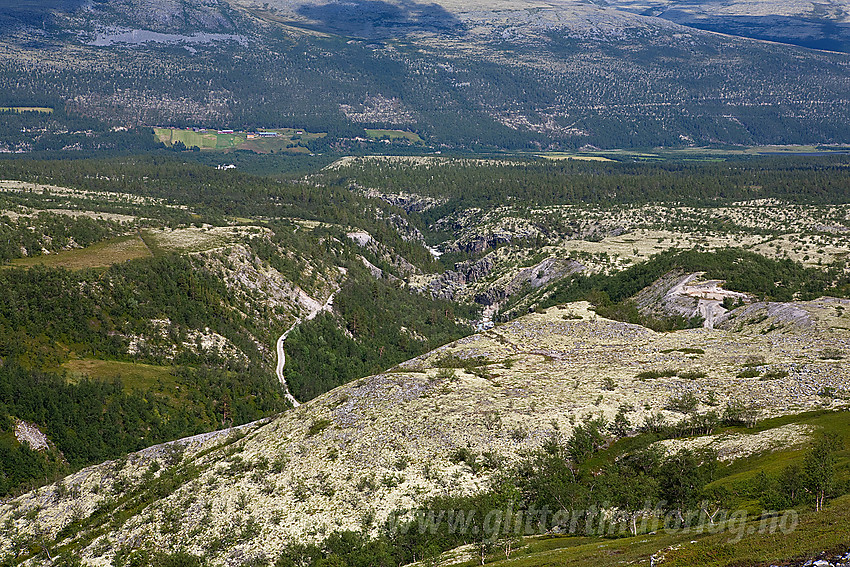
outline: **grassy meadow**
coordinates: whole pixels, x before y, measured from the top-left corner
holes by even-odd
[[[413,143],[425,143],[417,133],[400,130],[375,129],[365,129],[368,138],[375,140],[385,139],[394,140],[407,140]]]
[[[48,114],[52,114],[54,111],[54,109],[50,107],[22,106],[15,106],[11,107],[4,106],[0,107],[0,112],[19,112],[17,113],[26,112],[34,112]]]
[[[139,235],[130,235],[111,239],[80,249],[62,251],[54,254],[48,254],[12,260],[9,265],[13,267],[21,267],[42,266],[75,270],[94,268],[104,268],[112,265],[130,260],[152,256],[151,252]]]
[[[84,378],[95,380],[109,380],[120,378],[125,389],[129,391],[145,391],[166,386],[170,390],[175,384],[175,378],[171,367],[132,362],[126,362],[92,359],[72,359],[62,364],[61,369],[65,370],[70,381],[75,383]]]

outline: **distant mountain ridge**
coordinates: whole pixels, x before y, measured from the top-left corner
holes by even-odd
[[[689,27],[813,48],[846,52],[850,50],[850,6],[838,0],[810,1],[799,2],[788,0],[758,1],[748,0],[719,1],[715,0],[614,0],[607,2],[603,0],[597,3],[632,12],[666,19]]]
[[[363,128],[402,128],[417,133],[432,147],[535,149],[743,144],[847,143],[850,120],[850,56],[706,33],[662,19],[577,1],[424,2],[379,0],[347,2],[216,0],[129,0],[66,6],[39,21],[24,18],[4,27],[0,60],[0,106],[51,106],[113,126],[199,126],[237,129],[291,127],[330,133],[313,151],[320,152],[340,138],[362,137]],[[31,131],[70,130],[59,113],[23,127]],[[34,2],[32,14],[47,8]],[[21,126],[10,131],[19,138]]]

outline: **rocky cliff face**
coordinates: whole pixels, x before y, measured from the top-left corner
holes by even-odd
[[[475,492],[489,485],[492,473],[557,433],[568,435],[576,420],[599,414],[611,419],[621,406],[631,407],[627,417],[637,426],[657,411],[670,423],[684,416],[665,407],[672,397],[689,391],[699,398],[701,413],[732,400],[751,404],[764,417],[843,403],[839,398],[850,391],[850,372],[846,359],[822,357],[823,351],[850,353],[850,321],[842,303],[827,299],[792,306],[812,322],[762,334],[762,324],[739,314],[740,330],[696,329],[660,334],[639,326],[599,318],[586,303],[571,304],[532,314],[446,346],[380,374],[348,384],[272,419],[147,449],[121,460],[90,467],[65,479],[0,505],[0,557],[12,556],[33,541],[46,541],[92,565],[108,565],[118,549],[149,546],[165,550],[183,549],[208,558],[216,565],[239,565],[259,556],[273,559],[283,547],[294,541],[320,541],[336,529],[374,530],[396,511],[415,507],[431,495]],[[757,371],[768,379],[740,376],[742,367],[751,368],[758,356]],[[466,369],[446,369],[447,360],[468,360]],[[456,457],[459,448],[470,453],[479,467]],[[642,378],[648,370],[666,371],[661,379]],[[829,387],[836,398],[821,395]]]
[[[475,261],[467,261],[456,264],[455,269],[444,272],[430,282],[428,288],[433,296],[448,299],[458,299],[467,285],[479,281],[488,276],[496,265],[497,259],[492,254]]]
[[[478,260],[461,262],[456,265],[454,270],[447,271],[428,282],[422,291],[429,291],[433,296],[453,300],[470,300],[495,310],[501,302],[517,293],[538,289],[550,283],[585,269],[582,264],[574,260],[555,257],[548,257],[530,267],[522,268],[508,265],[503,255],[495,251]]]
[[[752,302],[754,298],[747,294],[723,289],[722,284],[725,282],[714,280],[703,280],[702,273],[686,274],[679,270],[674,270],[640,292],[634,297],[634,302],[643,313],[658,316],[680,316],[686,319],[701,318],[706,328],[711,328],[724,319],[729,310],[724,307],[724,300],[731,300],[734,305]]]

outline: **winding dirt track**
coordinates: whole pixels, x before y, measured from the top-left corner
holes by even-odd
[[[324,311],[330,311],[332,307],[334,297],[339,290],[335,290],[328,298],[322,306],[310,312],[304,319],[298,318],[292,326],[288,329],[278,338],[276,346],[277,352],[277,362],[276,373],[279,381],[284,391],[285,398],[291,403],[293,407],[297,407],[301,404],[292,394],[289,388],[284,375],[285,358],[284,343],[290,332],[299,324],[303,321],[308,321],[314,318],[320,313]]]

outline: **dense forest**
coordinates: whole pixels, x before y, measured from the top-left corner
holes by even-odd
[[[810,204],[850,203],[850,179],[847,175],[848,158],[844,156],[824,157],[779,157],[709,163],[690,163],[675,161],[660,163],[588,162],[567,160],[556,162],[541,160],[499,163],[475,162],[436,163],[421,165],[369,159],[335,170],[323,172],[327,184],[343,186],[353,184],[382,190],[389,193],[402,192],[445,198],[446,202],[422,213],[423,220],[427,225],[456,211],[473,208],[490,209],[506,205],[517,207],[568,204],[602,205],[671,202],[700,206],[715,205],[725,202],[772,198]]]
[[[70,271],[40,267],[0,270],[0,284],[6,297],[0,308],[0,410],[7,420],[12,416],[39,424],[73,469],[160,442],[222,427],[244,423],[287,408],[276,380],[266,367],[252,335],[271,339],[266,328],[256,326],[236,315],[240,311],[252,313],[250,306],[241,303],[211,274],[192,265],[186,257],[169,256],[115,265],[105,271]],[[111,379],[70,383],[61,366],[71,350],[75,357],[132,362],[145,362],[163,368],[162,376],[168,379],[141,391],[131,389],[116,375]],[[228,357],[216,351],[186,346],[188,330],[212,328],[232,342],[248,358]],[[27,468],[34,477],[6,479],[5,492],[27,482],[44,481],[43,469]],[[129,345],[133,336],[147,337],[131,355]],[[28,451],[19,446],[15,458],[27,458]],[[164,328],[151,325],[154,320],[168,321]]]
[[[118,264],[105,271],[71,271],[38,267],[0,271],[0,283],[6,299],[0,307],[0,356],[9,357],[32,367],[45,367],[55,363],[62,346],[70,346],[79,354],[126,358],[131,335],[155,335],[150,321],[169,319],[167,332],[179,334],[185,330],[209,327],[229,339],[253,360],[259,359],[256,346],[248,337],[248,331],[263,337],[262,329],[236,315],[237,306],[252,314],[250,307],[242,304],[229,292],[222,281],[192,265],[191,260],[177,255]],[[195,354],[185,351],[180,354],[187,362],[220,363],[215,354]],[[147,352],[142,349],[140,360],[155,363],[164,363],[163,355],[153,348]]]
[[[73,217],[46,212],[42,212],[30,217],[18,217],[13,220],[8,216],[0,215],[0,265],[11,259],[59,251],[71,246],[84,247],[114,235],[126,232],[126,228],[115,222],[96,220],[83,216]]]
[[[42,101],[44,106],[51,109],[50,113],[31,111],[0,110],[0,152],[15,154],[21,153],[38,156],[43,155],[56,155],[61,152],[72,155],[86,155],[99,154],[104,155],[155,150],[160,144],[155,140],[151,128],[130,128],[114,129],[110,124],[100,120],[66,112],[64,102],[53,98]],[[42,97],[34,97],[22,103],[25,106],[31,106]]]
[[[306,401],[356,378],[373,374],[469,334],[472,328],[464,323],[476,314],[473,308],[448,301],[433,300],[425,296],[413,293],[390,281],[371,278],[360,268],[361,272],[348,280],[334,299],[335,314],[325,314],[298,326],[286,340],[287,361],[286,374],[288,384],[297,398]]]
[[[288,407],[273,378],[253,367],[236,372],[205,366],[175,368],[174,385],[184,393],[177,395],[162,384],[143,391],[128,390],[120,379],[68,381],[67,377],[56,373],[26,369],[10,361],[0,367],[0,456],[0,496],[30,488],[56,476],[61,476],[89,464],[102,462],[156,444],[228,426],[246,423],[283,410]],[[12,416],[40,426],[52,445],[47,452],[34,452],[25,444],[12,443],[10,435],[16,427]]]

